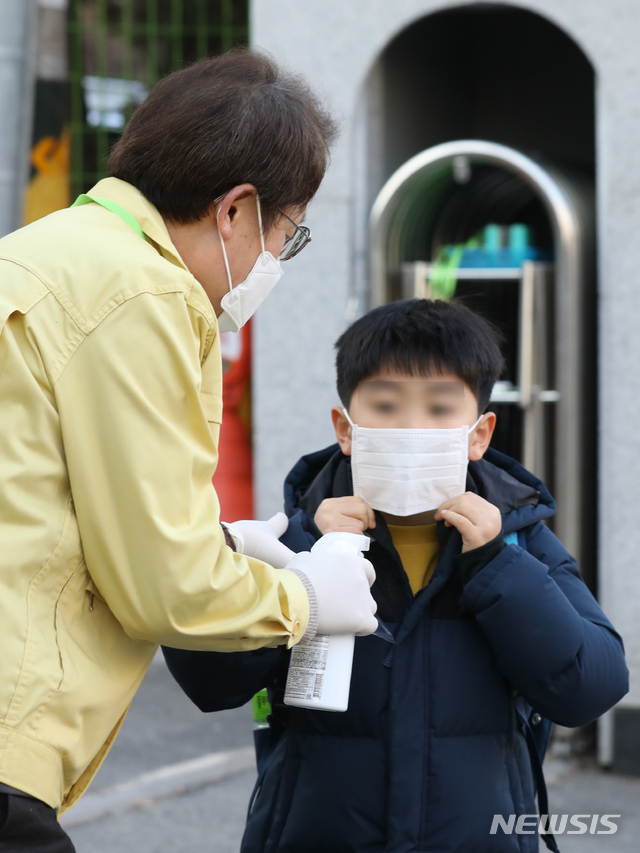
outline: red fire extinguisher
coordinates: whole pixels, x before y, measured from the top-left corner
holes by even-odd
[[[230,522],[254,517],[250,397],[251,358],[251,331],[249,322],[238,333],[226,332],[220,334],[223,369],[223,417],[219,441],[219,461],[213,480],[221,507],[221,518]]]

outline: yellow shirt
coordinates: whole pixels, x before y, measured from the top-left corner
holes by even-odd
[[[438,559],[439,547],[436,524],[411,526],[387,525],[396,549],[400,557],[414,594],[418,592],[428,584],[433,574]]]
[[[222,368],[216,318],[205,292],[183,263],[156,208],[128,183],[111,178],[101,181],[92,192],[117,203],[139,221],[148,243],[116,215],[95,204],[58,211],[0,240],[0,756],[0,781],[64,810],[78,798],[101,763],[159,643],[180,648],[229,651],[296,642],[304,635],[309,619],[309,601],[301,581],[294,574],[233,553],[224,542],[213,483],[222,410]]]

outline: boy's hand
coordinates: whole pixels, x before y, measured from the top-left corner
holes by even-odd
[[[481,547],[491,541],[500,534],[502,527],[502,518],[499,509],[478,495],[471,492],[466,492],[458,497],[444,501],[435,513],[435,521],[444,520],[445,526],[453,526],[461,533],[463,545],[462,553]]]
[[[353,496],[339,498],[325,499],[320,505],[314,517],[314,522],[322,534],[333,532],[346,532],[361,534],[366,530],[376,526],[375,516],[373,511],[362,498]]]

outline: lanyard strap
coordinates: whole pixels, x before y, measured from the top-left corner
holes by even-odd
[[[98,204],[118,216],[128,225],[146,242],[147,238],[142,229],[138,221],[126,210],[118,204],[108,199],[100,198],[85,194],[81,194],[70,207],[81,206],[93,202]]]

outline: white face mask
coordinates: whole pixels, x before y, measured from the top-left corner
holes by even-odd
[[[379,429],[359,427],[352,422],[347,411],[342,409],[352,429],[351,461],[354,495],[359,496],[374,509],[398,516],[408,516],[437,509],[444,500],[458,496],[465,491],[468,462],[468,438],[481,420],[482,415],[473,425],[450,429]]]
[[[220,234],[222,250],[229,283],[229,290],[221,300],[222,313],[218,318],[218,327],[221,332],[236,332],[245,325],[272,290],[283,274],[280,263],[270,252],[265,251],[260,204],[259,198],[256,197],[262,251],[248,275],[243,282],[233,287],[224,240]]]

